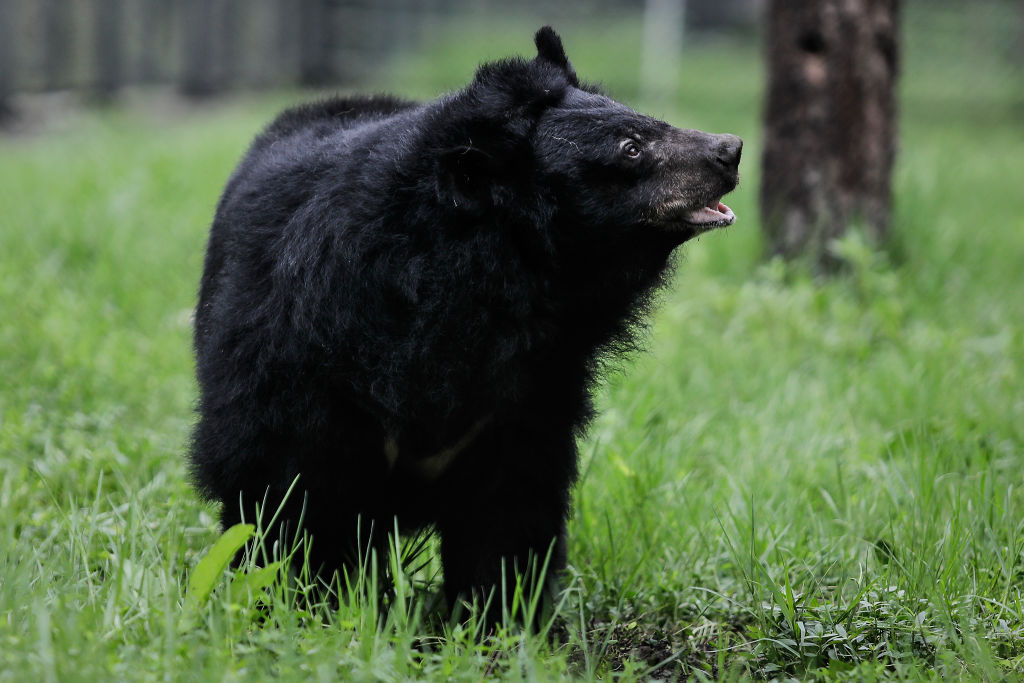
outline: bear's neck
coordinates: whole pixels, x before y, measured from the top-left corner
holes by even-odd
[[[589,245],[562,254],[559,260],[560,297],[558,317],[561,321],[563,339],[570,340],[578,351],[596,357],[602,354],[635,350],[645,327],[658,290],[667,282],[674,260],[672,256],[676,244],[670,240],[658,239],[631,240],[627,237],[622,240]]]

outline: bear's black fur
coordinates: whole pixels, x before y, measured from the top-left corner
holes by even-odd
[[[300,527],[312,537],[311,564],[325,574],[354,560],[358,519],[376,528],[376,545],[397,519],[403,530],[433,525],[439,530],[447,596],[451,601],[501,585],[502,562],[521,568],[529,556],[551,552],[552,574],[565,565],[565,523],[577,466],[576,439],[593,415],[589,395],[602,355],[630,348],[637,327],[679,244],[707,229],[732,222],[732,212],[718,200],[737,185],[740,139],[677,128],[637,113],[578,80],[554,31],[545,26],[536,36],[538,57],[485,63],[465,89],[422,104],[385,96],[338,98],[287,110],[259,136],[224,189],[211,230],[196,315],[195,336],[200,402],[190,459],[194,478],[205,497],[222,503],[223,525],[253,518],[256,504],[273,511],[298,474],[298,488],[281,510],[286,534]]]

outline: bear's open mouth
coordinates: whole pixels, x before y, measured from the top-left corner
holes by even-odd
[[[696,209],[689,208],[681,202],[672,202],[662,208],[657,222],[673,230],[684,230],[688,235],[687,239],[716,228],[732,225],[736,218],[734,213],[728,206],[721,202],[721,196],[706,201]]]
[[[701,207],[688,212],[682,216],[682,221],[694,227],[705,229],[728,226],[735,222],[735,215],[729,207],[721,202],[721,198],[714,198]]]

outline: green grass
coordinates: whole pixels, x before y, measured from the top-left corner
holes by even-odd
[[[250,138],[283,98],[243,100],[173,116],[126,110],[85,112],[46,136],[0,139],[0,653],[1,680],[224,679],[541,679],[649,676],[990,679],[1024,674],[1024,397],[1024,195],[1019,191],[1024,145],[1009,84],[984,96],[940,91],[943,63],[918,52],[907,55],[893,238],[885,250],[872,250],[854,236],[836,246],[850,267],[838,278],[820,281],[798,266],[762,262],[757,213],[760,70],[754,48],[709,44],[688,55],[677,105],[662,114],[676,124],[739,133],[747,140],[743,183],[731,202],[740,222],[685,247],[678,273],[653,323],[649,353],[634,358],[599,391],[602,413],[585,443],[571,526],[571,570],[554,640],[511,632],[482,639],[478,623],[442,626],[432,617],[437,562],[408,577],[396,570],[388,610],[381,611],[372,586],[356,586],[334,611],[311,603],[293,583],[273,581],[257,600],[220,575],[208,600],[185,594],[199,564],[218,538],[213,509],[199,502],[185,480],[183,457],[194,395],[188,330],[207,229],[219,189]],[[528,39],[509,29],[514,42],[484,38],[434,46],[388,75],[394,90],[429,95],[467,80],[477,57],[529,50]],[[635,98],[635,56],[605,49],[599,32],[583,28],[565,36],[580,74],[599,77],[623,100]],[[635,30],[626,25],[620,44],[635,45]]]

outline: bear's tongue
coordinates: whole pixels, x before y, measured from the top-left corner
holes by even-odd
[[[687,214],[684,220],[689,223],[697,226],[718,227],[723,227],[732,224],[735,220],[735,216],[732,210],[726,205],[716,198],[709,201],[706,205]]]

